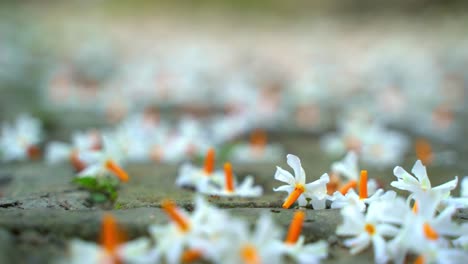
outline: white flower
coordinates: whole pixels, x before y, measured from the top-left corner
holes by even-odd
[[[24,160],[37,157],[40,153],[37,145],[39,144],[42,139],[42,126],[39,120],[25,114],[23,114],[17,118],[14,124],[3,124],[0,136],[0,148],[1,158],[6,161],[20,160]]]
[[[376,123],[370,126],[366,132],[366,136],[362,147],[360,155],[365,163],[377,166],[390,166],[401,161],[409,146],[409,141],[406,136],[398,132],[388,130]]]
[[[410,213],[401,218],[401,230],[395,238],[389,242],[389,251],[396,263],[402,263],[405,257],[408,252],[424,256],[431,259],[428,263],[431,263],[437,255],[448,247],[449,241],[446,237],[456,237],[463,231],[459,225],[452,221],[452,217],[455,211],[455,207],[448,207],[435,217],[435,208],[432,213],[428,210],[416,210],[416,212]],[[424,208],[425,201],[419,200],[418,208]]]
[[[378,189],[374,194],[367,198],[362,198],[353,190],[349,191],[344,195],[340,192],[335,192],[332,196],[328,198],[331,202],[331,208],[342,208],[348,205],[352,205],[356,207],[361,211],[364,212],[366,208],[366,205],[369,205],[374,202],[379,201],[393,201],[396,197],[396,192],[391,190],[386,192],[382,189]]]
[[[162,207],[171,219],[171,223],[167,225],[153,225],[148,228],[151,235],[157,242],[157,250],[163,259],[169,263],[179,263],[185,251],[192,249],[202,252],[202,258],[211,259],[215,258],[220,255],[218,246],[213,243],[208,243],[216,240],[223,235],[226,225],[230,225],[228,220],[228,216],[222,211],[208,205],[201,197],[196,197],[195,211],[190,215],[182,210],[178,209],[174,203],[170,201],[163,201]]]
[[[234,162],[244,163],[261,162],[273,162],[278,161],[283,156],[283,152],[282,148],[278,145],[272,144],[268,144],[267,140],[267,136],[265,131],[257,129],[252,132],[250,138],[250,144],[238,144],[234,146],[232,150],[230,155],[230,159]]]
[[[328,252],[328,244],[324,241],[319,241],[315,243],[308,244],[304,244],[305,239],[304,236],[301,236],[302,227],[306,214],[302,211],[297,211],[294,215],[290,225],[288,233],[284,242],[280,241],[275,242],[275,246],[280,253],[286,255],[290,258],[294,260],[298,263],[305,263],[309,264],[314,263],[319,263],[321,259],[327,258]]]
[[[220,188],[220,187],[212,185],[208,185],[205,189],[200,190],[200,192],[212,195],[227,196],[253,197],[257,197],[262,195],[263,191],[262,186],[254,186],[254,181],[252,176],[247,176],[242,183],[238,184],[234,175],[232,171],[232,167],[230,163],[225,163],[224,168],[225,175],[224,186]]]
[[[258,219],[255,226],[255,230],[252,232],[247,222],[240,221],[230,226],[230,235],[226,241],[229,242],[221,249],[224,253],[222,258],[219,263],[235,264],[242,263],[248,264],[253,263],[279,263],[281,251],[280,253],[275,246],[275,242],[281,237],[281,231],[273,222],[271,218],[268,214],[262,214]]]
[[[85,169],[78,174],[78,177],[103,177],[107,176],[111,173],[122,181],[124,182],[128,181],[129,177],[119,164],[122,160],[123,156],[122,151],[110,138],[104,135],[103,138],[103,149],[99,151],[87,151],[79,153],[79,159],[88,165]]]
[[[406,190],[412,193],[415,197],[419,197],[425,193],[431,193],[435,192],[439,193],[443,196],[448,197],[450,193],[457,185],[458,177],[453,180],[443,184],[436,187],[432,187],[426,171],[425,167],[419,159],[414,165],[411,172],[415,175],[414,176],[405,171],[404,169],[399,166],[395,167],[393,173],[399,180],[391,182],[391,186],[392,186],[401,190]]]
[[[442,246],[435,243],[433,243],[424,248],[424,251],[419,253],[418,257],[416,259],[415,263],[421,263],[426,264],[437,263],[458,264],[462,264],[466,263],[466,259],[468,258],[468,252],[465,250],[454,248],[450,248],[446,246]]]
[[[461,182],[460,189],[460,197],[453,197],[451,196],[444,199],[442,201],[443,204],[449,206],[453,206],[459,209],[468,207],[468,176],[464,176]]]
[[[230,155],[230,159],[234,162],[239,163],[244,163],[267,162],[274,162],[279,161],[280,157],[284,155],[281,146],[272,144],[266,145],[260,148],[256,146],[252,146],[252,144],[239,144],[233,147],[232,151]]]
[[[324,136],[321,140],[321,147],[328,153],[335,155],[340,155],[347,151],[353,151],[358,152],[364,162],[380,166],[388,166],[400,161],[408,148],[408,139],[403,135],[394,131],[388,130],[377,122],[370,122],[367,117],[355,117],[342,122],[338,124],[339,129],[337,133],[331,133]]]
[[[223,173],[215,170],[215,150],[211,147],[207,152],[205,159],[204,168],[199,168],[194,166],[190,164],[184,164],[181,168],[178,176],[176,180],[176,185],[180,187],[194,187],[197,191],[202,192],[209,189],[209,185],[214,185],[220,188],[223,184],[224,178]]]
[[[283,249],[282,253],[285,254],[296,261],[297,263],[306,264],[311,264],[320,263],[320,261],[328,256],[328,243],[324,241],[317,241],[319,242],[305,244],[305,240],[304,236],[300,236],[296,243],[290,245],[283,243]]]
[[[150,240],[146,238],[140,238],[129,242],[123,243],[120,231],[114,218],[110,215],[105,215],[103,219],[101,235],[102,245],[75,239],[69,242],[68,256],[60,263],[72,263],[107,264],[113,264],[122,261],[125,263],[155,263],[157,260],[150,250],[151,244]]]
[[[334,162],[331,167],[331,169],[333,172],[345,177],[349,180],[358,180],[359,174],[358,163],[358,159],[357,154],[353,151],[349,151],[343,159],[342,161]]]
[[[296,156],[288,153],[287,158],[287,163],[294,171],[294,177],[289,172],[279,167],[278,166],[274,178],[287,184],[274,189],[274,191],[284,191],[288,193],[288,196],[283,205],[283,208],[289,208],[297,199],[299,206],[306,206],[310,200],[314,209],[321,209],[325,208],[325,204],[327,193],[326,185],[329,181],[329,176],[325,173],[316,181],[306,184],[306,176],[301,164],[300,159]]]
[[[382,214],[381,207],[386,202],[375,202],[370,205],[366,214],[365,215],[357,208],[353,206],[347,206],[341,209],[341,213],[343,217],[343,223],[337,227],[336,233],[341,236],[353,236],[353,238],[346,239],[344,243],[346,246],[351,248],[351,254],[356,254],[361,252],[365,249],[372,243],[374,250],[375,262],[380,263],[385,263],[390,259],[387,253],[385,237],[394,237],[398,232],[398,228],[391,224],[385,222],[386,216]]]
[[[359,179],[360,173],[358,166],[358,159],[357,154],[353,151],[349,151],[342,161],[334,162],[331,167],[332,172],[345,177],[348,181],[348,183],[356,182],[356,184]],[[374,194],[377,189],[378,185],[376,179],[371,179],[367,181],[368,189],[368,194],[370,195]]]
[[[47,162],[52,164],[60,162],[65,160],[69,160],[70,162],[77,171],[83,170],[87,166],[83,161],[79,159],[79,153],[83,152],[92,151],[98,151],[101,147],[101,140],[99,135],[94,131],[89,131],[87,132],[77,132],[73,133],[71,145],[66,143],[55,141],[49,143],[46,149],[45,157]]]

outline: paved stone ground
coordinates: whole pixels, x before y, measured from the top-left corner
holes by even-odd
[[[104,211],[112,211],[126,231],[129,238],[145,235],[149,224],[167,222],[167,218],[159,207],[162,199],[173,198],[183,207],[190,210],[193,192],[177,188],[174,183],[177,172],[177,166],[157,164],[130,164],[127,168],[132,180],[119,190],[119,197],[115,203],[91,207],[86,200],[88,194],[72,185],[73,172],[67,164],[48,166],[41,162],[3,164],[0,168],[0,259],[0,263],[47,263],[64,254],[67,240],[74,237],[91,240],[95,240],[98,235],[101,216]],[[268,164],[234,165],[234,170],[237,175],[251,174],[256,176],[256,182],[264,186],[265,195],[256,199],[222,198],[210,197],[208,201],[230,211],[233,215],[244,218],[253,223],[258,215],[265,211],[269,211],[277,223],[286,229],[295,210],[280,209],[284,193],[273,193],[272,188],[280,184],[272,179],[276,165],[287,168],[285,161],[278,164]],[[351,256],[334,235],[335,228],[341,220],[338,210],[327,209],[323,210],[312,210],[308,209],[304,232],[308,241],[315,241],[319,239],[327,239],[331,243],[330,256],[325,263],[371,263],[373,258],[371,248],[358,256]],[[323,173],[327,172],[332,161],[319,150],[317,139],[297,135],[278,138],[288,152],[296,154],[301,158],[309,180],[317,178]],[[462,166],[449,168],[441,167],[429,167],[428,171],[432,181],[437,184],[452,178],[456,175],[462,176]],[[393,180],[392,168],[385,169],[369,168],[369,175],[377,178],[386,186]],[[414,155],[410,154],[402,165],[409,170],[415,159]],[[457,217],[462,221],[468,220],[467,212],[460,212]]]

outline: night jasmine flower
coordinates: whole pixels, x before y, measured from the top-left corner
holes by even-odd
[[[82,171],[78,175],[78,177],[105,177],[111,174],[118,178],[121,182],[127,182],[129,179],[128,173],[122,168],[120,164],[123,160],[123,154],[121,149],[107,136],[103,136],[103,146],[102,150],[96,151],[89,151],[80,153],[79,159],[84,161],[88,166]]]
[[[176,180],[176,185],[180,187],[193,187],[198,191],[202,192],[208,188],[208,185],[213,184],[217,186],[221,186],[224,180],[224,176],[222,172],[215,171],[215,150],[211,147],[207,152],[205,159],[203,168],[199,168],[190,164],[183,164],[179,172],[179,175]]]
[[[72,263],[81,264],[79,263],[99,264],[134,263],[145,263],[142,261],[146,261],[150,262],[147,256],[151,246],[150,239],[142,238],[127,242],[123,241],[122,232],[118,229],[116,221],[112,215],[106,214],[103,218],[100,241],[100,244],[97,244],[76,239],[71,241],[69,245],[69,256],[63,260],[63,263]]]
[[[314,209],[325,209],[325,202],[327,195],[326,185],[329,181],[329,176],[325,173],[316,181],[306,184],[306,176],[301,164],[300,159],[296,156],[288,153],[287,158],[287,163],[294,171],[294,177],[292,174],[278,166],[274,178],[287,184],[274,189],[274,191],[284,191],[288,193],[288,196],[283,204],[283,208],[290,208],[297,200],[299,205],[300,206],[306,206],[310,201]]]
[[[212,186],[208,185],[205,190],[201,190],[200,192],[212,195],[227,196],[252,197],[257,197],[262,195],[263,191],[262,186],[254,186],[254,181],[252,176],[247,176],[244,181],[239,184],[235,183],[237,182],[233,173],[232,169],[232,165],[229,163],[224,163],[224,173],[225,177],[224,182],[224,186],[220,188],[216,186]]]
[[[1,158],[6,161],[34,159],[38,158],[41,154],[38,146],[42,139],[42,125],[40,121],[26,114],[23,114],[18,117],[13,124],[5,124],[1,127],[2,129],[0,135],[0,150]]]
[[[391,182],[391,186],[401,190],[405,190],[410,192],[418,201],[418,198],[426,193],[440,193],[443,197],[447,197],[450,195],[450,191],[454,189],[457,185],[458,181],[457,175],[453,180],[433,188],[427,174],[426,168],[419,159],[414,165],[411,172],[415,175],[414,176],[410,174],[402,168],[398,166],[394,168],[394,174],[397,179],[396,181]]]
[[[306,215],[303,211],[296,211],[290,225],[286,238],[284,242],[279,242],[275,245],[281,253],[287,256],[292,259],[298,263],[305,263],[309,264],[316,263],[320,263],[320,260],[325,259],[328,254],[328,244],[324,241],[320,241],[313,243],[305,244],[305,237],[301,235],[303,223],[305,219]]]

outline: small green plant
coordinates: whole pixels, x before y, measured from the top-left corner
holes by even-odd
[[[73,179],[73,183],[79,186],[80,188],[88,190],[90,193],[90,199],[92,203],[103,203],[109,201],[113,202],[117,199],[118,195],[117,190],[119,186],[119,180],[114,177],[81,177]]]

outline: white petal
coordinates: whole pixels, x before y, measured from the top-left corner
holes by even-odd
[[[287,157],[287,162],[290,167],[294,170],[295,178],[296,178],[296,182],[304,184],[305,182],[305,173],[301,165],[300,159],[296,156],[291,154],[288,154]]]
[[[455,189],[458,183],[458,178],[457,176],[454,178],[455,179],[450,181],[433,188],[431,189],[439,191],[444,195],[444,194],[447,195],[449,194],[451,190]]]
[[[412,169],[412,173],[417,177],[420,183],[423,183],[429,181],[428,178],[426,168],[422,163],[420,160],[417,160],[414,165]]]
[[[292,191],[293,191],[295,187],[293,186],[287,185],[283,185],[277,188],[273,188],[274,191],[284,191],[288,192],[289,195]]]
[[[294,176],[293,176],[287,171],[279,167],[278,166],[276,172],[274,176],[275,179],[286,183],[292,186],[295,186],[296,182]]]
[[[378,235],[374,235],[372,238],[374,250],[374,259],[376,263],[387,263],[389,258],[386,252],[386,243],[384,239],[380,236]]]
[[[348,239],[344,241],[344,245],[351,248],[350,253],[354,255],[359,253],[361,252],[369,246],[370,242],[370,237],[366,234],[368,233],[363,233],[356,237],[357,238]]]

